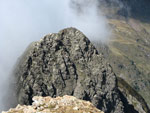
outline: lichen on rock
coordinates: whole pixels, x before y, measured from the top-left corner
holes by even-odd
[[[87,101],[80,100],[72,96],[68,96],[66,95],[62,97],[53,98],[49,97],[37,97],[39,96],[33,97],[33,101],[34,101],[32,105],[31,106],[19,105],[15,108],[8,110],[10,111],[4,112],[4,111],[1,113],[105,113],[95,107],[94,106],[94,105]]]

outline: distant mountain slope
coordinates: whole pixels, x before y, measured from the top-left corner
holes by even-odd
[[[99,0],[99,7],[103,13],[108,19],[110,25],[112,29],[113,34],[112,38],[109,43],[110,44],[106,44],[96,43],[98,49],[99,48],[99,52],[103,52],[104,56],[111,64],[115,73],[120,77],[122,78],[128,83],[137,91],[142,95],[150,107],[150,1],[148,0]]]
[[[113,30],[113,37],[110,41],[108,45],[97,44],[97,48],[98,47],[100,52],[103,52],[105,58],[109,61],[112,66],[114,71],[117,75],[118,76],[122,78],[126,81],[137,91],[144,97],[146,101],[149,105],[150,107],[150,24],[141,22],[134,19],[128,19],[127,21],[114,19],[110,19],[109,22]]]
[[[133,19],[141,21],[141,22],[150,23],[150,1],[148,0],[98,0],[100,4],[99,5],[100,7],[108,18],[116,18],[114,19],[118,18],[123,19],[133,18]]]

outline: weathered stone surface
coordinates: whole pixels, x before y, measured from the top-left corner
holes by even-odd
[[[33,97],[33,101],[34,101],[32,105],[33,106],[28,106],[22,105],[24,106],[18,105],[17,107],[6,112],[1,112],[4,113],[105,113],[95,107],[94,106],[94,105],[89,102],[77,99],[77,98],[71,96],[67,96],[66,94],[66,96],[54,98],[48,97]]]
[[[98,108],[107,113],[129,113],[127,109],[130,106],[130,113],[139,113],[134,109],[133,105],[129,105],[130,104],[124,102],[120,96],[120,92],[117,87],[116,77],[112,70],[111,66],[105,60],[101,54],[99,54],[95,48],[85,35],[81,33],[81,32],[74,28],[70,28],[62,30],[58,33],[52,34],[47,35],[38,42],[32,43],[20,60],[20,62],[16,70],[16,74],[18,78],[17,88],[18,100],[19,104],[32,104],[32,97],[37,96],[49,96],[54,97],[66,95],[72,95],[80,99],[87,100],[91,102]]]

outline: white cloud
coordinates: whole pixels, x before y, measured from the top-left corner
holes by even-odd
[[[74,8],[70,8],[69,2],[72,0],[0,0],[0,78],[1,76],[0,83],[0,110],[5,109],[11,106],[6,106],[11,102],[5,98],[9,97],[11,97],[12,90],[9,86],[12,81],[9,81],[12,79],[10,79],[13,67],[17,59],[23,52],[26,47],[33,41],[39,40],[40,38],[49,33],[56,32],[57,32],[62,29],[68,27],[75,27],[79,29],[87,35],[90,39],[91,40],[96,41],[100,40],[100,41],[104,42],[108,41],[110,33],[109,27],[107,25],[106,19],[102,16],[100,12],[97,8],[96,3],[88,4],[87,6],[82,3],[86,3],[85,2],[81,3],[77,0],[82,7],[83,12],[79,14],[80,13],[76,11],[75,7]],[[7,101],[2,101],[2,98]],[[72,4],[71,6],[75,6],[76,5]],[[91,3],[90,0],[89,3]]]

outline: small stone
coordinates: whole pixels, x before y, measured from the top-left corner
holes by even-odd
[[[78,110],[79,109],[76,105],[73,109],[74,110]]]

